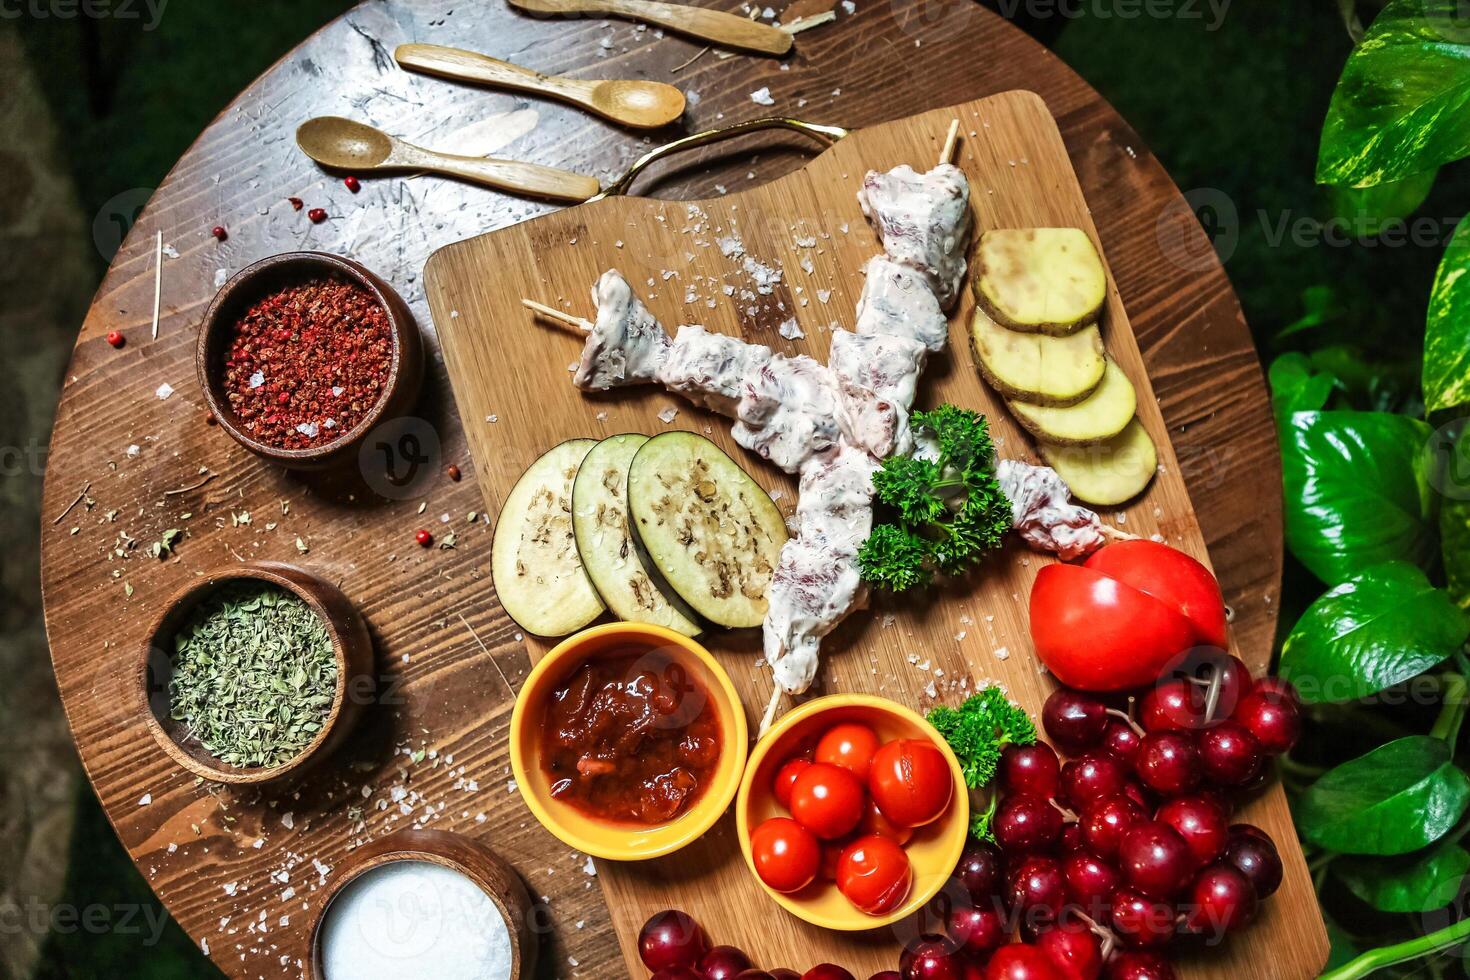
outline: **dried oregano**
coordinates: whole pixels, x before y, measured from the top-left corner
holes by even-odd
[[[200,602],[174,636],[173,674],[170,682],[171,718],[187,725],[190,735],[219,760],[240,767],[274,766],[291,759],[317,736],[331,706],[338,676],[331,639],[320,616],[297,595],[265,582],[238,582],[224,586]]]

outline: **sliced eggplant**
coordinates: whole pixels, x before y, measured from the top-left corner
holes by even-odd
[[[992,229],[981,234],[977,250],[975,288],[978,300],[996,322],[1013,330],[1065,336],[1097,320],[1106,297],[1106,271],[1092,239],[1078,228]]]
[[[1129,501],[1144,490],[1157,470],[1156,448],[1136,416],[1120,434],[1104,443],[1087,446],[1061,446],[1039,443],[1041,454],[1068,486],[1074,497],[1086,503],[1101,506],[1115,506]]]
[[[1094,392],[1082,401],[1070,406],[1044,406],[1013,400],[1008,405],[1019,423],[1039,439],[1058,445],[1088,445],[1108,440],[1119,434],[1133,418],[1136,411],[1136,393],[1130,380],[1114,362],[1109,360],[1106,365],[1103,378]]]
[[[677,596],[665,593],[667,587],[658,582],[651,562],[638,546],[629,527],[627,500],[628,473],[635,455],[650,437],[640,434],[620,434],[600,441],[587,455],[580,467],[572,490],[572,514],[577,546],[585,571],[608,609],[622,620],[663,626],[691,637],[700,634],[701,627]]]
[[[654,436],[639,449],[628,472],[628,500],[633,530],[664,580],[699,614],[712,623],[729,627],[752,627],[761,624],[767,611],[767,590],[788,533],[781,513],[764,490],[712,442],[691,432],[675,431]]]
[[[978,306],[972,319],[971,340],[979,371],[988,383],[1007,398],[1045,405],[1072,405],[1085,399],[1097,388],[1103,377],[1106,363],[1100,334],[1096,325],[1085,327],[1075,333],[1062,337],[1010,330],[997,323]]]
[[[494,533],[492,548],[492,574],[498,597],[508,614],[528,633],[549,637],[564,636],[584,627],[604,611],[603,603],[584,569],[577,550],[572,517],[572,489],[580,464],[597,442],[591,439],[576,439],[559,444],[536,460],[522,475],[504,502]]]

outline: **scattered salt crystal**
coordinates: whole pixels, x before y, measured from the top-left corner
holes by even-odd
[[[218,268],[215,273],[213,284],[216,289],[222,288],[228,278],[228,271],[223,268]]]
[[[173,387],[164,381],[155,391],[156,396],[161,400],[169,398],[174,392]]]
[[[588,856],[585,861],[582,868],[584,874],[595,877],[597,874],[597,870],[592,857]]]
[[[994,653],[995,658],[1002,661],[1008,659],[1010,655],[1009,647],[1002,646],[995,650]]]
[[[256,371],[248,378],[248,384],[251,389],[255,389],[261,387],[265,381],[264,373],[260,371]]]
[[[286,812],[281,818],[282,825],[287,829],[294,829],[294,812]]]
[[[765,106],[770,106],[774,105],[774,100],[771,95],[768,87],[763,87],[750,93],[749,97],[751,101],[757,104]]]
[[[804,333],[800,328],[795,318],[791,317],[783,321],[778,327],[778,331],[782,337],[791,340],[800,339],[805,337]]]
[[[967,631],[961,631],[954,636],[956,641],[963,641],[967,636]]]
[[[138,801],[138,806],[146,806],[151,804],[152,800],[151,793],[145,793]]]
[[[162,246],[162,254],[175,259],[179,257],[179,253],[175,247],[171,244],[166,244]]]
[[[238,882],[231,882],[223,884],[222,888],[226,896],[232,897],[236,895],[238,888]]]
[[[333,386],[330,390],[332,395],[335,397],[340,397],[345,392],[345,388],[341,386]]]
[[[856,6],[853,0],[841,0],[841,5],[844,11],[849,15],[855,14]]]
[[[678,415],[678,410],[672,406],[658,413],[657,418],[665,424],[671,424]]]
[[[825,304],[829,302],[832,292],[831,290],[823,289],[817,289],[817,297],[821,303]]]
[[[298,423],[295,429],[297,432],[309,438],[313,438],[317,436],[319,432],[318,424],[307,422]]]

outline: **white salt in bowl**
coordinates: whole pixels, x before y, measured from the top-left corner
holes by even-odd
[[[366,977],[433,977],[437,980],[520,980],[534,973],[537,948],[530,897],[515,871],[496,853],[474,839],[445,831],[403,830],[354,850],[325,891],[310,930],[311,950],[305,975],[313,980],[361,980]]]

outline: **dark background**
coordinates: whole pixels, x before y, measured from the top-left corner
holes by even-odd
[[[1441,245],[1277,240],[1275,230],[1300,219],[1328,219],[1333,206],[1312,179],[1321,122],[1351,41],[1333,0],[1279,4],[1234,0],[1215,30],[1206,4],[1201,19],[1124,17],[1106,0],[1087,0],[1077,16],[1052,15],[1026,24],[1118,108],[1186,191],[1217,188],[1236,208],[1238,244],[1223,256],[1265,362],[1287,348],[1335,342],[1362,389],[1359,400],[1413,405],[1425,304]],[[139,206],[201,129],[251,80],[323,23],[352,6],[343,0],[172,0],[152,32],[136,21],[90,21],[8,15],[0,24],[0,104],[22,99],[25,111],[0,114],[13,128],[0,141],[0,332],[9,353],[0,354],[0,444],[44,448],[64,365],[87,303],[116,245],[94,231],[96,216]],[[0,899],[35,893],[43,881],[58,904],[158,905],[111,831],[71,751],[45,657],[36,564],[41,466],[7,466],[0,480],[0,528],[6,534],[0,652],[0,738],[12,733],[0,767]],[[171,922],[161,942],[150,945],[138,933],[0,929],[0,976],[77,977],[194,977],[213,969]],[[1469,199],[1464,173],[1447,171],[1418,213],[1439,221],[1446,237]],[[1290,567],[1281,621],[1288,626],[1315,589]],[[1279,332],[1302,319],[1309,290],[1317,324],[1280,340]],[[40,266],[51,291],[41,298],[27,269]],[[1222,218],[1204,213],[1207,228]]]

